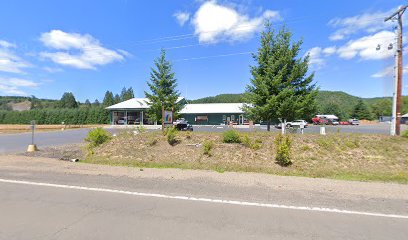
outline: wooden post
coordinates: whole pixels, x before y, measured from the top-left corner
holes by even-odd
[[[164,104],[162,101],[162,131],[164,131]]]

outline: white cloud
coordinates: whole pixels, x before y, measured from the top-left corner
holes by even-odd
[[[27,62],[25,61],[15,54],[16,53],[9,48],[15,48],[16,46],[17,45],[1,40],[0,41],[0,71],[4,72],[15,73],[24,73],[23,68],[26,68],[32,66]]]
[[[192,20],[192,23],[195,29],[195,34],[197,34],[200,42],[213,43],[217,42],[221,40],[231,41],[244,40],[250,38],[256,32],[262,28],[264,20],[268,19],[275,20],[280,20],[281,18],[279,12],[268,10],[264,11],[262,15],[257,17],[251,18],[247,15],[240,13],[232,7],[219,4],[215,1],[207,1],[201,5],[195,14]]]
[[[40,39],[44,44],[45,46],[59,50],[64,50],[66,51],[50,52],[41,52],[40,56],[51,60],[56,63],[81,69],[96,69],[96,66],[109,64],[115,61],[120,61],[124,60],[124,56],[123,52],[108,49],[103,47],[98,40],[87,34],[83,35],[75,33],[67,33],[60,30],[54,30],[42,34]],[[72,53],[75,49],[78,53]]]
[[[361,32],[369,33],[373,33],[379,31],[391,28],[395,24],[388,22],[384,22],[385,17],[389,16],[395,9],[385,12],[364,13],[364,14],[354,16],[345,18],[335,18],[329,21],[328,25],[332,27],[338,29],[334,33],[329,36],[329,39],[333,41],[345,39],[351,35]]]
[[[48,71],[46,72],[53,73],[62,72],[63,70],[61,68],[47,67],[43,67],[43,70]]]
[[[327,56],[329,56],[335,53],[336,53],[337,50],[336,47],[332,46],[333,47],[328,47],[323,49],[322,52]]]
[[[33,81],[24,79],[16,78],[14,78],[0,77],[0,92],[7,94],[20,95],[26,95],[25,91],[22,89],[27,88],[35,88],[39,86],[39,84]]]
[[[190,18],[190,14],[186,12],[176,12],[173,16],[175,17],[180,26],[183,26]]]
[[[392,77],[395,75],[395,70],[394,66],[389,66],[387,67],[381,71],[378,72],[371,75],[371,77],[375,78],[379,78]],[[403,74],[408,74],[408,65],[405,65],[403,69]]]
[[[8,42],[4,40],[0,40],[0,47],[5,48],[16,48],[16,45],[12,43]]]
[[[388,45],[394,42],[395,33],[388,31],[382,31],[375,34],[367,36],[354,40],[350,41],[343,46],[338,49],[337,53],[341,58],[346,59],[351,59],[358,56],[362,60],[376,60],[385,59],[393,56],[395,52],[395,46],[393,50],[388,50]],[[381,47],[378,51],[377,48],[380,43]]]
[[[322,56],[323,49],[319,47],[315,47],[311,49],[305,54],[308,54],[310,58],[309,57],[309,62],[311,65],[315,65],[318,69],[319,68],[325,64],[325,61]]]

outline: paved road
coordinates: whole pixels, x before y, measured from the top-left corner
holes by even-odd
[[[48,132],[40,132],[35,134],[35,141],[39,148],[43,147],[70,144],[81,143],[88,133],[89,129],[77,129],[73,130]],[[26,150],[29,143],[31,143],[31,133],[20,133],[18,134],[0,134],[0,154],[17,152],[21,152]],[[379,124],[377,125],[349,126],[327,126],[326,132],[329,134],[338,132],[343,133],[353,133],[376,134],[389,134],[389,124]],[[194,131],[199,132],[222,132],[231,129],[227,126],[194,126]],[[319,126],[310,126],[303,131],[307,134],[312,133],[319,134]],[[118,133],[122,129],[114,128],[106,128],[113,133]],[[256,131],[266,131],[266,126],[257,126]],[[247,128],[237,128],[237,130],[244,132],[253,131]],[[272,128],[272,131],[279,132],[279,129]],[[407,126],[403,126],[402,130],[408,129]]]
[[[60,131],[44,132],[39,132],[35,134],[35,143],[40,147],[53,146],[69,144],[81,143],[88,133],[89,129],[77,129],[73,130]],[[29,144],[31,144],[31,133],[20,133],[16,134],[0,134],[0,154],[5,153],[26,151]]]
[[[142,172],[137,169],[77,164],[46,159],[10,158],[3,156],[0,161],[0,239],[151,239],[354,239],[406,239],[408,232],[407,185],[356,183],[316,179],[277,177],[260,174],[215,173],[204,171],[194,171],[146,169]],[[371,216],[370,212],[383,212],[384,216]],[[345,213],[334,209],[343,209],[360,212]],[[316,207],[305,210],[296,206]],[[255,205],[250,203],[266,203],[271,205]],[[393,217],[389,214],[398,214],[402,217]]]

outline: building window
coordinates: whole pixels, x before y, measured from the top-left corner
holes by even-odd
[[[204,121],[208,121],[208,116],[197,116],[196,119],[197,122]]]
[[[226,115],[223,115],[222,119],[224,120],[222,121],[226,121],[226,117],[227,119]]]
[[[231,115],[231,121],[235,121],[235,115]]]

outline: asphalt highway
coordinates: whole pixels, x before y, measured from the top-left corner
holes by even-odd
[[[350,182],[290,177],[277,177],[260,174],[250,174],[228,173],[223,174],[200,171],[146,169],[142,172],[137,169],[91,165],[52,160],[14,157],[0,156],[0,239],[8,240],[21,239],[167,239],[342,239],[381,239],[406,240],[408,235],[407,189],[404,185]]]

